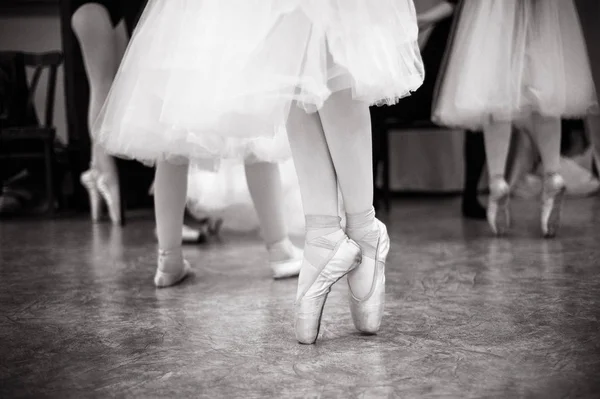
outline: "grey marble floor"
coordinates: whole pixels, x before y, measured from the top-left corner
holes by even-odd
[[[600,199],[568,200],[563,227],[557,240],[540,239],[536,204],[527,202],[514,203],[515,227],[511,236],[500,240],[490,236],[486,224],[461,220],[456,200],[398,200],[386,220],[393,242],[387,268],[387,308],[381,332],[376,336],[362,336],[354,330],[347,305],[345,281],[336,285],[326,305],[319,340],[313,347],[296,344],[293,332],[293,303],[296,280],[272,281],[264,249],[257,236],[225,234],[220,242],[185,248],[196,274],[178,287],[156,291],[152,284],[156,252],[151,214],[136,215],[124,229],[92,224],[83,219],[0,222],[0,397],[81,397],[324,398],[481,398],[485,397],[528,398],[600,397]]]

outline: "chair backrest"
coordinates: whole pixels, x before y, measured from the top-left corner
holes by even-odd
[[[56,87],[57,71],[63,60],[63,54],[58,51],[43,53],[31,53],[4,51],[0,53],[0,126],[5,127],[21,127],[39,124],[35,111],[34,100],[43,70],[48,69],[48,81],[45,99],[44,121],[41,126],[49,128],[53,126],[53,118]],[[34,68],[33,75],[31,81],[27,82],[25,68]]]
[[[0,52],[0,128],[6,128],[39,125],[34,106],[28,102],[29,86],[27,80],[23,53],[7,52]]]
[[[33,104],[36,90],[42,72],[45,68],[49,69],[48,85],[46,93],[45,104],[44,127],[53,127],[54,106],[56,87],[57,72],[59,67],[62,63],[64,58],[62,52],[56,51],[43,53],[24,53],[24,58],[25,66],[35,68],[33,77],[29,87],[28,103]]]

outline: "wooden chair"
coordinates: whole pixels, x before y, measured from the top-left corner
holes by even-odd
[[[0,128],[0,160],[19,159],[23,160],[34,159],[43,159],[45,167],[45,179],[47,206],[46,213],[53,214],[56,202],[54,175],[56,130],[53,122],[57,72],[63,61],[63,54],[59,51],[53,51],[44,53],[0,52],[3,57],[21,57],[26,68],[34,68],[32,79],[27,88],[27,107],[33,107],[36,91],[41,76],[44,70],[48,70],[48,84],[45,97],[45,111],[43,122],[36,125],[15,126]],[[10,144],[10,150],[4,148]],[[20,146],[11,145],[19,142]]]

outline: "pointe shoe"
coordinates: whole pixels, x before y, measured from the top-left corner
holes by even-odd
[[[118,183],[104,175],[100,174],[96,169],[90,169],[80,175],[80,181],[88,193],[90,204],[90,208],[91,218],[94,223],[100,220],[102,201],[106,203],[109,213],[110,218],[114,225],[122,225],[124,220],[119,191]]]
[[[490,192],[487,213],[487,219],[490,226],[495,235],[500,236],[505,234],[510,226],[509,201],[510,203],[510,189],[504,178],[495,178],[490,184]]]
[[[118,180],[112,179],[105,175],[98,175],[97,180],[97,187],[108,209],[110,219],[114,225],[122,225],[123,218],[119,188]]]
[[[361,260],[361,252],[357,243],[345,236],[332,248],[332,255],[324,266],[313,279],[309,279],[307,287],[300,286],[306,283],[302,278],[302,272],[299,280],[298,295],[295,307],[295,331],[297,340],[302,344],[313,344],[317,339],[320,329],[320,323],[325,303],[332,286],[339,280],[357,266]],[[305,260],[305,267],[313,268],[309,272],[314,272],[314,266]],[[330,243],[320,242],[319,245],[329,245]]]
[[[376,220],[379,230],[379,238],[376,249],[375,256],[375,270],[371,289],[367,296],[361,299],[357,298],[353,293],[349,281],[348,284],[349,288],[348,292],[350,308],[353,321],[355,326],[358,331],[368,334],[374,334],[378,332],[380,327],[384,311],[385,299],[385,263],[390,247],[390,239],[385,225],[381,221]]]
[[[290,240],[286,238],[283,240],[269,246],[268,245],[269,257],[269,263],[275,280],[296,277],[299,275],[303,258],[303,251],[293,245]]]
[[[158,257],[158,265],[154,280],[155,286],[158,288],[163,288],[175,285],[182,281],[190,272],[191,268],[188,262],[184,259],[180,247],[179,249],[164,251],[166,250],[159,250]],[[165,267],[167,264],[171,266],[176,265],[180,266],[179,270],[175,272],[171,271],[164,271]]]
[[[97,186],[97,179],[98,173],[94,169],[90,169],[81,174],[80,179],[81,184],[86,190],[88,192],[90,207],[91,218],[93,222],[98,222],[100,216],[101,200],[100,193]]]
[[[544,238],[551,238],[555,236],[559,226],[561,209],[566,190],[566,185],[564,180],[560,174],[556,173],[547,177],[544,182],[544,186],[542,194],[541,221],[541,227]]]

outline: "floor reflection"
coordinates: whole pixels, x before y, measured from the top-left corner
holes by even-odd
[[[264,247],[258,237],[227,235],[219,242],[186,248],[186,255],[194,266],[194,275],[178,287],[158,291],[152,287],[156,251],[151,214],[140,217],[123,229],[104,224],[92,225],[86,220],[58,220],[39,223],[13,222],[0,224],[0,343],[0,397],[76,397],[99,396],[172,397],[367,397],[597,397],[600,393],[600,251],[599,200],[590,199],[567,201],[564,230],[556,241],[539,239],[536,203],[514,202],[515,226],[508,238],[494,239],[485,224],[461,220],[456,201],[398,201],[387,219],[393,243],[387,267],[386,314],[380,335],[368,337],[354,331],[348,308],[346,283],[335,285],[324,311],[320,340],[316,346],[297,345],[293,332],[293,305],[296,280],[271,281]]]

